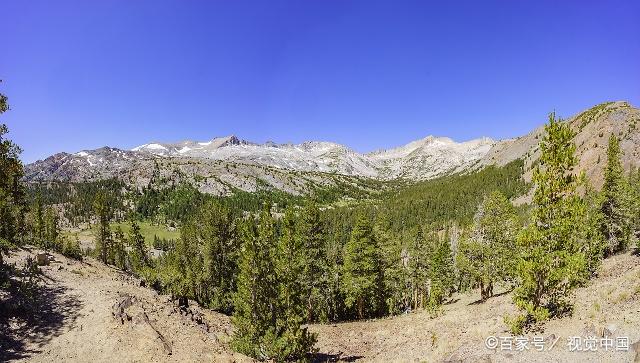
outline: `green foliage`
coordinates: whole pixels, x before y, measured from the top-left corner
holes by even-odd
[[[309,310],[314,306],[308,306],[312,301],[313,285],[309,286],[307,280],[300,277],[304,276],[308,278],[310,273],[308,266],[309,262],[305,245],[310,241],[300,238],[297,232],[300,228],[295,225],[299,223],[292,208],[288,208],[283,219],[280,237],[275,250],[275,265],[278,288],[278,300],[277,315],[275,327],[266,338],[269,343],[269,356],[278,361],[288,361],[306,358],[307,353],[313,350],[316,337],[308,332],[306,328],[301,327],[309,317]],[[313,205],[306,211],[311,214],[304,217],[303,221],[305,228],[309,228],[309,222],[313,223]]]
[[[484,197],[495,190],[499,191],[509,199],[516,197],[526,192],[528,187],[522,179],[523,169],[523,160],[516,160],[502,167],[488,166],[476,172],[463,174],[456,174],[416,183],[385,193],[379,206],[379,213],[386,215],[390,221],[392,230],[399,231],[408,228],[437,224],[442,225],[451,221],[457,221],[463,224],[469,224],[472,220],[476,208],[482,201]]]
[[[19,157],[21,149],[5,136],[9,131],[5,124],[0,123],[0,266],[3,262],[3,254],[7,252],[9,248],[21,243],[22,238],[25,234],[24,215],[26,211],[25,192],[23,185],[20,181],[23,175],[23,167]],[[8,110],[7,97],[0,93],[0,115]]]
[[[381,299],[382,277],[383,273],[379,248],[373,232],[372,224],[366,216],[359,216],[353,228],[349,242],[345,245],[342,285],[345,296],[345,303],[348,308],[355,307],[357,316],[361,318],[379,315],[381,311]]]
[[[40,204],[43,206],[64,205],[62,216],[74,226],[91,221],[91,217],[94,213],[94,202],[97,198],[98,194],[102,194],[104,202],[112,212],[112,217],[118,220],[122,220],[128,212],[127,208],[124,204],[126,191],[126,187],[123,182],[115,179],[106,179],[102,180],[89,182],[61,182],[29,183],[27,191],[28,199],[32,205]]]
[[[131,269],[135,272],[141,273],[143,269],[149,265],[149,261],[144,236],[142,236],[140,227],[133,219],[130,223],[130,227],[127,240],[131,249],[129,254],[130,258]],[[119,234],[123,235],[122,231],[120,230]],[[118,229],[115,234],[118,235]],[[124,238],[120,237],[123,242]]]
[[[517,287],[514,293],[514,303],[526,313],[515,321],[520,322],[514,326],[543,321],[554,315],[564,313],[570,309],[570,305],[566,299],[572,289],[584,282],[588,275],[588,267],[587,258],[582,250],[581,241],[582,227],[585,223],[583,201],[577,196],[576,189],[578,184],[573,169],[577,162],[575,156],[574,134],[566,123],[556,119],[554,114],[550,114],[548,123],[545,127],[546,134],[540,144],[541,153],[540,164],[534,171],[533,180],[535,184],[533,221],[519,234],[518,241],[521,248],[521,257],[516,270]]]
[[[310,322],[318,320],[324,321],[328,320],[328,315],[326,294],[328,282],[328,268],[326,258],[326,240],[324,234],[324,228],[319,209],[313,201],[309,201],[301,212],[300,217],[296,220],[295,229],[295,239],[299,241],[305,253],[301,255],[303,269],[299,275],[304,291],[304,303],[306,306],[306,320]],[[293,213],[290,209],[290,214]]]
[[[118,268],[122,270],[128,270],[127,261],[127,253],[126,248],[127,240],[124,233],[121,228],[118,227],[113,234],[112,240],[112,244],[111,248],[109,252],[109,260]]]
[[[626,250],[629,244],[631,235],[631,223],[632,219],[631,212],[631,202],[628,182],[624,176],[624,171],[620,160],[621,152],[618,138],[612,134],[609,139],[609,143],[607,151],[607,164],[604,175],[604,183],[602,191],[603,197],[601,208],[603,216],[601,228],[604,235],[608,242],[607,253],[610,254]]]
[[[403,256],[407,266],[406,271],[409,277],[409,283],[411,287],[412,299],[411,309],[425,308],[428,300],[429,294],[430,262],[433,251],[434,236],[430,235],[430,240],[426,239],[421,229],[419,229],[415,237],[407,249],[407,253]]]
[[[467,235],[459,244],[457,256],[457,265],[460,272],[473,286],[480,288],[481,298],[485,300],[493,295],[493,288],[496,283],[511,281],[514,271],[514,263],[517,257],[514,247],[519,226],[516,213],[512,205],[505,196],[496,190],[487,197],[479,207],[474,218],[474,222]]]
[[[233,294],[236,288],[237,269],[239,248],[237,222],[229,209],[218,202],[210,200],[181,227],[181,237],[167,249],[163,256],[158,259],[155,268],[156,276],[161,288],[172,294],[189,298],[195,300],[203,305],[225,313],[231,313],[233,309]]]
[[[602,115],[612,111],[610,107],[614,102],[606,102],[597,105],[581,113],[577,118],[580,122],[579,129],[582,130],[585,126],[599,118]]]
[[[406,312],[412,308],[412,302],[416,301],[414,292],[416,291],[412,283],[415,281],[408,267],[410,254],[406,246],[392,237],[388,229],[388,221],[383,219],[374,226],[375,237],[378,241],[382,252],[384,269],[384,288],[386,292],[386,300],[387,310],[390,315]]]
[[[109,257],[112,240],[112,238],[109,224],[112,217],[112,211],[107,201],[106,193],[100,192],[96,196],[93,206],[95,215],[98,220],[98,224],[95,236],[96,245],[95,248],[98,258],[105,264],[109,263]]]
[[[267,211],[263,211],[260,215],[258,224],[249,223],[243,223],[241,230],[242,247],[240,255],[238,280],[234,303],[235,310],[232,320],[236,329],[232,343],[232,347],[237,351],[258,359],[267,359],[272,358],[269,354],[272,350],[273,338],[276,334],[277,307],[276,303],[278,296],[276,273],[273,261],[273,251],[276,237],[272,219]]]
[[[68,238],[64,238],[63,241],[61,252],[64,256],[78,260],[82,260],[83,256],[78,237],[72,238],[74,239]]]
[[[581,224],[581,231],[576,237],[578,251],[583,253],[586,259],[588,273],[593,276],[600,265],[605,253],[607,244],[601,228],[604,220],[604,216],[601,209],[603,197],[603,193],[599,193],[594,190],[583,174],[582,175],[581,185],[584,186],[584,193],[583,202],[576,204],[576,218]]]
[[[60,233],[59,226],[59,219],[57,213],[53,207],[48,207],[45,212],[43,227],[44,227],[43,236],[44,237],[43,244],[44,249],[52,249],[55,245]]]
[[[194,222],[187,225],[183,228],[183,240],[192,239],[198,245],[203,246],[204,282],[209,286],[203,299],[211,308],[229,313],[232,311],[232,294],[235,290],[236,284],[238,244],[235,234],[235,224],[231,212],[228,208],[217,203],[209,203],[203,208],[203,212]]]
[[[134,194],[137,215],[142,218],[146,218],[154,220],[159,223],[167,223],[184,222],[196,211],[203,206],[207,196],[198,191],[194,186],[187,182],[177,182],[160,178],[155,174],[147,187],[143,188],[141,192]]]
[[[443,240],[436,239],[434,249],[429,262],[429,277],[430,281],[429,298],[427,309],[433,313],[437,312],[446,297],[450,295],[454,290],[455,274],[453,255],[451,249],[449,237],[447,235]]]
[[[633,237],[636,241],[637,252],[640,252],[640,169],[631,169],[629,176],[629,199],[632,201],[630,210],[631,214],[631,228],[633,232]]]

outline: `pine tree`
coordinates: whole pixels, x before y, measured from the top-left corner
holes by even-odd
[[[342,287],[345,295],[345,303],[348,308],[355,307],[358,318],[377,315],[380,311],[380,298],[382,286],[382,269],[378,246],[373,233],[371,223],[366,217],[361,215],[357,220],[353,228],[349,242],[345,246]]]
[[[55,248],[59,235],[59,227],[58,223],[59,219],[53,207],[46,208],[43,224],[44,224],[43,239],[44,243],[43,247],[47,249]]]
[[[62,251],[61,251],[63,255],[72,258],[79,260],[82,260],[82,252],[79,239],[77,235],[73,239],[69,238],[64,239],[63,244]]]
[[[433,313],[437,311],[444,301],[445,297],[449,296],[453,292],[455,279],[455,270],[453,257],[448,236],[447,234],[444,239],[438,239],[435,235],[432,240],[435,246],[431,255],[429,266],[429,277],[430,281],[429,298],[427,307],[429,311]]]
[[[306,321],[324,320],[328,319],[326,294],[328,279],[328,270],[326,258],[326,250],[323,226],[320,219],[320,212],[314,201],[309,201],[302,212],[296,224],[296,238],[300,239],[305,252],[303,256],[305,260],[303,264],[304,269],[300,277],[305,290],[306,316]]]
[[[631,170],[629,176],[629,189],[631,204],[631,221],[633,236],[636,241],[636,248],[640,253],[640,168],[636,168],[635,170]]]
[[[573,141],[574,133],[566,123],[556,119],[553,113],[549,116],[549,122],[545,127],[546,134],[540,144],[540,164],[534,171],[533,180],[535,184],[533,221],[519,234],[518,241],[522,249],[522,255],[516,271],[518,285],[514,293],[514,302],[525,313],[511,322],[513,332],[518,332],[528,324],[547,319],[551,316],[565,312],[570,305],[566,300],[570,291],[585,280],[588,275],[586,256],[581,250],[580,239],[581,228],[584,221],[581,209],[584,204],[576,194],[577,180],[572,171],[576,164],[575,147]]]
[[[412,309],[418,309],[425,308],[429,294],[429,266],[433,247],[428,245],[423,233],[419,228],[416,235],[408,249],[408,252],[405,258],[411,286],[411,293]]]
[[[630,222],[631,218],[627,198],[628,187],[624,175],[624,171],[620,159],[621,155],[621,151],[618,138],[612,134],[609,139],[609,143],[607,151],[607,164],[604,176],[604,183],[602,191],[604,197],[601,208],[604,217],[602,227],[602,233],[608,241],[608,254],[612,254],[624,250],[628,247],[631,230]]]
[[[184,229],[185,234],[182,238],[192,238],[196,244],[203,247],[204,281],[207,290],[205,300],[211,308],[222,312],[231,313],[233,305],[232,294],[236,287],[237,262],[238,249],[235,234],[235,227],[231,212],[228,208],[216,203],[210,202],[205,205],[192,226]]]
[[[9,139],[4,136],[8,133],[8,129],[5,124],[0,123],[0,267],[3,263],[3,254],[7,252],[12,247],[20,243],[25,234],[24,221],[24,215],[26,211],[25,194],[24,187],[21,181],[23,174],[23,167],[19,157],[21,149]],[[0,93],[0,115],[9,109],[6,96]]]
[[[127,259],[126,244],[127,240],[121,227],[119,225],[115,230],[113,234],[112,248],[109,254],[109,258],[116,267],[123,270],[127,270]]]
[[[345,221],[341,220],[339,224],[334,224],[329,222],[326,230],[329,237],[326,241],[327,280],[326,302],[327,316],[329,321],[336,321],[345,315],[346,308],[344,304],[344,297],[342,289],[342,270],[344,255],[343,251],[348,237],[348,232]]]
[[[384,272],[384,286],[386,301],[386,305],[390,314],[396,314],[408,311],[412,305],[412,289],[411,280],[408,267],[409,263],[409,256],[407,246],[399,241],[397,236],[393,235],[390,230],[390,221],[384,216],[378,216],[379,220],[374,227],[374,234],[382,252],[382,257]]]
[[[134,272],[139,273],[141,272],[143,268],[149,265],[149,262],[147,253],[147,249],[144,237],[141,233],[140,227],[135,221],[131,220],[130,223],[130,227],[128,235],[128,243],[131,249],[130,253],[131,259],[131,267]]]
[[[271,341],[265,338],[277,335],[275,331],[276,326],[278,293],[274,266],[273,251],[276,237],[272,218],[267,209],[260,214],[258,225],[256,227],[251,220],[241,225],[241,234],[242,246],[240,257],[237,291],[234,298],[234,314],[232,320],[235,327],[235,333],[231,344],[234,350],[258,359],[270,359],[269,353],[272,348]]]
[[[315,336],[302,327],[308,313],[308,289],[305,285],[305,281],[299,277],[304,275],[308,261],[306,257],[307,252],[304,247],[304,241],[296,236],[296,218],[292,208],[287,208],[282,223],[282,232],[276,247],[275,262],[278,290],[278,301],[276,326],[265,339],[269,344],[269,356],[278,361],[288,361],[305,359],[308,352],[312,351],[315,340]]]
[[[110,228],[110,221],[112,216],[112,212],[107,200],[104,192],[100,191],[96,196],[93,206],[94,206],[94,212],[98,219],[98,228],[96,234],[96,250],[98,258],[104,263],[108,263],[109,252],[111,247],[111,242],[112,238]]]
[[[493,295],[493,288],[496,283],[508,281],[513,274],[514,267],[513,262],[516,258],[514,247],[518,228],[517,217],[511,204],[502,193],[495,191],[490,196],[486,197],[478,209],[469,236],[460,243],[457,258],[457,262],[460,272],[468,277],[472,285],[480,288],[481,299],[485,300]]]
[[[43,203],[40,195],[38,195],[35,202],[34,209],[33,223],[34,235],[35,243],[40,246],[44,246],[45,242],[46,227],[45,226],[45,215]]]

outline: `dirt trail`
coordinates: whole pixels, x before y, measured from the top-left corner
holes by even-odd
[[[85,262],[78,262],[53,253],[54,260],[47,266],[41,267],[45,281],[43,288],[46,292],[43,309],[48,312],[31,324],[15,322],[9,324],[13,331],[14,351],[4,351],[4,359],[14,359],[35,362],[67,361],[72,362],[217,362],[251,361],[245,357],[231,351],[226,344],[232,331],[229,317],[192,306],[182,310],[166,296],[161,296],[151,289],[140,287],[138,281],[116,270],[90,259]],[[22,250],[10,256],[9,262],[15,262],[19,265],[32,253]],[[126,301],[122,316],[114,316],[114,305]]]

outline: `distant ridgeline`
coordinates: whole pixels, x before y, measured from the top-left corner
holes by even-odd
[[[72,224],[87,222],[93,211],[93,203],[98,192],[104,192],[116,220],[124,220],[133,215],[136,219],[151,219],[163,223],[181,223],[208,200],[215,200],[228,207],[237,215],[247,212],[258,212],[267,204],[280,213],[289,205],[303,206],[307,200],[314,200],[328,214],[338,213],[346,216],[362,211],[372,215],[380,213],[388,217],[394,231],[426,224],[453,222],[468,223],[483,197],[496,189],[511,199],[523,194],[529,189],[523,179],[523,160],[516,160],[500,167],[492,165],[476,171],[458,173],[420,182],[367,180],[359,179],[355,182],[316,188],[309,196],[296,195],[268,187],[251,193],[236,188],[229,196],[215,196],[200,192],[188,182],[153,181],[146,187],[139,189],[132,187],[117,179],[85,182],[28,182],[28,200],[33,204],[39,199],[43,205],[61,205],[64,216]]]

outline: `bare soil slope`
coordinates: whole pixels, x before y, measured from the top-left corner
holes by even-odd
[[[47,266],[42,266],[43,278],[39,292],[43,298],[33,316],[8,318],[6,322],[0,322],[4,331],[0,333],[0,361],[11,360],[39,362],[203,362],[250,361],[247,357],[232,352],[226,344],[231,333],[231,324],[229,318],[192,305],[181,308],[167,296],[161,296],[151,289],[140,287],[139,281],[91,259],[84,263],[69,259],[58,254],[51,254],[54,260]],[[10,257],[9,261],[21,266],[27,256],[34,256],[33,252],[21,250]]]

